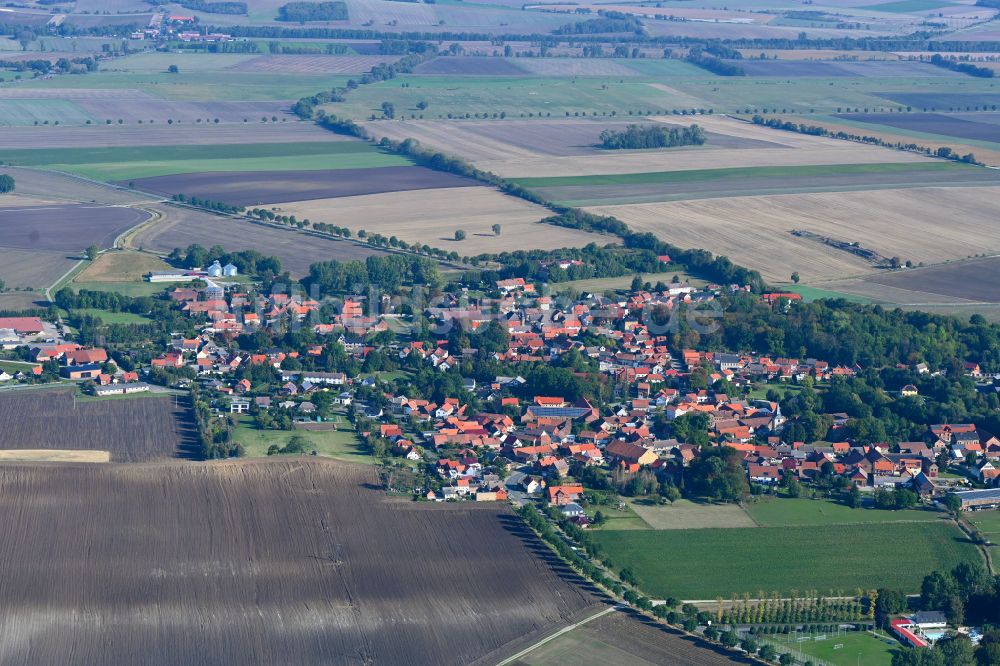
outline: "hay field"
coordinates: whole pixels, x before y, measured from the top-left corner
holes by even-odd
[[[139,230],[131,240],[133,246],[167,254],[177,247],[184,248],[193,243],[209,247],[220,243],[227,251],[256,250],[268,256],[276,256],[282,261],[282,268],[297,278],[307,274],[311,264],[321,261],[363,259],[367,256],[385,254],[380,250],[353,242],[323,237],[285,227],[279,228],[212,214],[203,211],[167,205],[149,207],[163,217]]]
[[[72,389],[23,391],[0,396],[0,421],[5,424],[0,433],[0,450],[84,450],[108,452],[115,462],[139,462],[196,456],[197,436],[193,420],[183,399],[176,404],[172,396],[150,396],[126,400],[74,400]]]
[[[503,505],[432,505],[390,500],[374,489],[379,479],[370,467],[306,458],[209,464],[107,465],[0,465],[0,510],[7,518],[0,527],[0,559],[6,573],[0,593],[0,661],[8,665],[84,663],[96,665],[178,663],[453,665],[496,662],[506,643],[536,638],[601,607]]]
[[[549,249],[584,246],[592,241],[602,245],[616,241],[613,237],[542,224],[538,221],[551,214],[545,208],[505,195],[492,188],[478,186],[455,189],[429,189],[400,193],[390,193],[286,203],[278,207],[282,214],[291,214],[317,222],[327,222],[347,227],[356,233],[362,229],[407,241],[455,251],[464,256],[527,249]],[[466,231],[466,240],[456,241],[453,235],[458,229]],[[493,224],[501,224],[501,236],[495,236],[491,230]]]
[[[897,256],[904,260],[929,263],[1000,251],[1000,229],[995,225],[998,187],[935,188],[927,187],[850,193],[823,193],[753,196],[588,208],[594,213],[614,215],[638,231],[649,231],[681,247],[703,248],[729,257],[733,262],[760,270],[765,279],[784,281],[796,270],[805,282],[817,279],[843,277],[871,272],[873,266],[853,255],[818,242],[789,235],[791,229],[803,229],[840,240],[857,242],[888,257]],[[942,224],[947,224],[947,233],[942,232]]]
[[[132,251],[110,251],[100,255],[75,277],[74,281],[83,283],[94,282],[108,283],[127,282],[138,282],[149,272],[170,270],[170,266],[157,256],[145,253]]]
[[[732,504],[722,504],[718,505],[697,503],[686,500],[680,500],[668,506],[662,506],[634,501],[628,503],[634,512],[654,529],[662,530],[754,527],[755,523],[740,506]]]

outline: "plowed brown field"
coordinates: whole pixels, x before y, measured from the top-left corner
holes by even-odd
[[[0,559],[5,573],[0,589],[0,662],[7,664],[357,664],[432,665],[467,664],[501,650],[506,643],[552,630],[597,602],[567,574],[532,552],[544,552],[507,508],[497,505],[432,505],[389,500],[372,488],[377,480],[373,468],[305,458],[244,463],[129,465],[16,464],[0,466]]]

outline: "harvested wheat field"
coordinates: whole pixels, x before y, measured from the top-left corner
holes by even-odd
[[[74,399],[73,390],[34,390],[0,395],[0,421],[4,426],[0,431],[0,450],[72,450],[109,452],[114,462],[137,462],[195,456],[197,445],[193,421],[184,400],[177,402],[170,396],[148,396],[125,399]]]
[[[453,189],[429,189],[399,193],[389,193],[288,203],[278,206],[281,213],[347,227],[356,233],[362,229],[369,233],[378,233],[412,243],[419,243],[457,252],[463,256],[527,249],[551,249],[583,246],[593,241],[602,245],[616,241],[613,237],[542,224],[538,221],[552,214],[540,206],[503,194],[492,188],[476,186]],[[455,230],[462,230],[467,234],[465,240],[455,241]],[[496,237],[491,228],[493,224],[501,224],[501,235]]]
[[[766,279],[784,281],[796,270],[804,280],[843,277],[871,272],[872,265],[852,254],[809,239],[792,236],[790,230],[801,229],[842,241],[856,242],[887,257],[931,263],[1000,251],[1000,229],[995,225],[997,199],[1000,187],[967,187],[945,188],[928,187],[846,193],[819,193],[738,197],[661,203],[595,207],[587,210],[620,218],[637,231],[649,231],[678,246],[702,248],[727,256],[735,263],[759,270]]]
[[[684,117],[672,116],[633,120],[638,123],[659,122],[674,125],[698,124],[708,132],[708,141],[703,146],[648,150],[598,151],[582,144],[593,142],[590,132],[581,128],[592,127],[594,139],[603,128],[621,128],[624,119],[581,120],[571,119],[563,125],[554,120],[522,121],[418,121],[366,123],[366,128],[375,134],[396,139],[413,138],[430,147],[463,156],[481,169],[511,178],[634,173],[660,171],[747,167],[920,162],[929,159],[912,153],[825,138],[775,130],[723,116],[705,115]]]
[[[387,499],[375,486],[378,478],[371,467],[305,458],[208,464],[172,463],[152,465],[0,465],[0,558],[5,574],[0,591],[0,662],[7,664],[358,664],[430,665],[496,663],[492,655],[509,643],[548,632],[599,607],[596,599],[531,536],[509,509],[500,505],[437,505]]]
[[[0,463],[19,462],[61,462],[84,463],[106,463],[111,461],[110,451],[94,450],[66,449],[12,449],[10,450],[0,450]]]

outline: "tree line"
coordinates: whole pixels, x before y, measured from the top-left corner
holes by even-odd
[[[219,1],[197,0],[181,0],[180,5],[185,8],[206,13],[237,15],[244,15],[248,13],[248,6],[245,2],[229,0]]]
[[[339,0],[334,1],[314,2],[290,2],[280,7],[278,11],[278,20],[290,22],[325,21],[336,20],[346,20],[348,16],[347,4]]]
[[[973,153],[961,155],[949,147],[944,146],[934,149],[913,143],[889,142],[877,136],[858,135],[840,130],[836,131],[829,130],[822,126],[784,121],[779,118],[768,118],[755,114],[752,118],[752,123],[777,129],[816,136],[822,136],[893,148],[930,155],[945,159],[972,164],[980,164]]]
[[[696,47],[691,49],[684,61],[715,74],[722,76],[746,76],[745,70],[738,65],[721,59]]]
[[[930,60],[930,64],[940,67],[972,76],[982,78],[992,78],[994,75],[994,71],[987,67],[976,66],[968,62],[964,62],[944,57],[939,54],[934,54]]]

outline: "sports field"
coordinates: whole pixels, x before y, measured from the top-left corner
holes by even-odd
[[[790,593],[792,589],[849,590],[886,586],[916,593],[927,571],[950,569],[962,561],[979,561],[981,556],[954,525],[943,523],[880,523],[811,527],[777,527],[722,529],[635,531],[595,531],[592,538],[604,548],[615,567],[630,567],[635,571],[642,590],[656,598],[708,599],[746,593]]]
[[[800,654],[806,661],[810,658],[820,659],[834,666],[889,666],[893,653],[903,647],[895,639],[883,633],[876,635],[869,632],[851,632],[804,635],[800,634],[770,636],[765,641]]]

